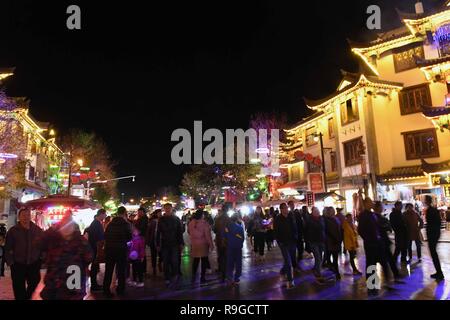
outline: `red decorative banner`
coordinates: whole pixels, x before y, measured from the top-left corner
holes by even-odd
[[[308,180],[309,190],[312,192],[317,193],[324,192],[324,187],[322,173],[309,173],[308,176]]]

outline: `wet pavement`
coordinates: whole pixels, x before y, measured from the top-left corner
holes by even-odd
[[[229,287],[220,282],[218,274],[213,272],[206,275],[207,283],[191,285],[191,261],[187,245],[182,258],[182,276],[177,287],[170,289],[166,288],[162,275],[153,276],[149,274],[146,279],[144,288],[127,287],[125,296],[120,299],[144,300],[163,299],[180,300],[184,299],[201,300],[338,300],[364,300],[368,299],[399,300],[445,300],[450,299],[450,263],[449,254],[450,244],[446,241],[439,243],[438,250],[443,270],[449,280],[436,283],[429,275],[435,272],[425,241],[422,250],[423,254],[422,263],[418,263],[413,259],[411,266],[406,265],[402,266],[401,271],[405,276],[400,283],[392,283],[387,287],[383,286],[378,296],[368,298],[365,280],[364,276],[353,276],[348,257],[340,256],[340,269],[342,277],[341,281],[335,281],[332,273],[325,269],[324,275],[330,279],[324,284],[317,284],[311,271],[315,259],[305,257],[300,264],[302,271],[294,277],[296,286],[293,290],[288,290],[284,287],[279,274],[282,263],[282,258],[278,247],[274,247],[271,251],[266,252],[265,261],[260,263],[255,259],[248,240],[244,246],[243,259],[243,272],[240,285],[236,287]],[[0,300],[8,300],[13,299],[9,270],[6,270],[6,277],[0,278]],[[361,270],[365,269],[363,249],[359,246],[357,266]],[[105,299],[102,292],[87,295],[85,299],[90,300]],[[217,268],[215,251],[210,257],[210,261],[213,271]],[[42,282],[34,295],[34,299],[39,299],[39,292],[42,288]],[[102,264],[98,280],[102,280],[104,267]],[[378,265],[378,272],[381,276],[381,269]],[[148,263],[150,271],[150,257],[148,257]]]

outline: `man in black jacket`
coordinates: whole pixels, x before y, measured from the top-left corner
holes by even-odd
[[[289,213],[289,209],[286,203],[281,203],[280,208],[281,214],[276,217],[274,221],[274,236],[279,246],[283,256],[284,262],[283,271],[286,276],[288,281],[287,286],[288,290],[294,288],[293,273],[292,267],[293,269],[292,261],[295,261],[296,248],[298,233],[296,224],[294,216]]]
[[[11,228],[6,234],[5,253],[6,262],[11,268],[11,273],[14,295],[16,300],[27,300],[31,299],[32,295],[40,281],[41,253],[41,243],[43,232],[38,226],[31,221],[31,214],[29,209],[21,209],[18,213],[18,217],[19,223]]]
[[[432,258],[436,273],[430,276],[438,281],[444,280],[444,276],[441,267],[439,257],[437,253],[437,245],[440,237],[441,219],[439,212],[432,204],[432,197],[426,194],[425,199],[425,203],[427,207],[426,214],[426,220],[427,224],[426,231],[430,254]]]
[[[298,263],[302,260],[304,251],[304,238],[303,233],[304,227],[302,214],[299,209],[295,209],[295,205],[293,201],[289,201],[288,204],[290,210],[290,214],[292,214],[295,218],[297,230],[297,241],[296,245],[297,253],[297,257],[295,261],[293,261],[294,267],[294,269],[298,269]]]
[[[127,220],[127,212],[125,207],[119,207],[117,211],[117,216],[111,220],[106,229],[105,234],[105,263],[106,261],[105,274],[103,288],[104,293],[108,297],[112,296],[110,289],[114,267],[117,267],[118,286],[116,290],[119,295],[124,294],[125,288],[126,267],[127,259],[127,254],[128,248],[127,243],[132,239],[131,226]]]
[[[389,218],[391,226],[394,231],[395,235],[395,248],[393,257],[397,264],[399,254],[401,254],[401,262],[406,263],[407,250],[408,244],[408,236],[407,229],[404,217],[402,211],[402,201],[397,201],[394,206],[394,208],[391,213]]]
[[[104,240],[104,231],[102,223],[106,217],[106,209],[99,209],[95,215],[94,220],[86,230],[88,237],[88,241],[91,247],[93,254],[93,261],[91,265],[90,275],[91,283],[91,291],[98,291],[102,289],[102,286],[99,285],[97,281],[97,276],[99,269],[99,262],[95,260],[97,260],[97,251],[98,243]]]
[[[163,206],[164,214],[159,221],[156,236],[156,244],[158,251],[161,251],[163,260],[164,274],[166,284],[168,287],[173,279],[175,284],[178,280],[180,271],[179,268],[179,263],[180,255],[184,246],[182,226],[181,220],[172,213],[173,208],[171,204],[167,203]]]

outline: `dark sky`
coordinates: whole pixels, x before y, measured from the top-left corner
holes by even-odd
[[[7,82],[7,94],[31,98],[31,114],[39,120],[51,122],[61,131],[76,127],[94,131],[106,141],[118,165],[116,169],[118,175],[137,175],[136,183],[124,182],[119,184],[120,191],[126,193],[126,198],[152,195],[160,187],[179,184],[184,168],[171,164],[170,151],[174,144],[169,139],[175,128],[193,129],[193,120],[202,120],[205,128],[246,128],[251,114],[275,110],[286,113],[290,122],[297,122],[307,113],[302,97],[319,98],[333,91],[339,82],[341,68],[351,71],[357,71],[357,60],[350,52],[346,39],[363,40],[372,34],[365,27],[367,17],[366,10],[370,4],[379,4],[382,10],[382,27],[387,29],[400,24],[394,7],[412,12],[415,0],[291,1],[216,1],[84,1],[43,1],[0,0],[0,67],[16,66],[16,75]],[[66,29],[66,7],[71,4],[80,5],[82,12],[82,31],[73,31]],[[425,10],[443,1],[424,0]]]

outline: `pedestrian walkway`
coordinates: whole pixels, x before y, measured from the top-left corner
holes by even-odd
[[[165,299],[222,300],[228,299],[235,300],[281,300],[285,299],[300,300],[355,300],[374,299],[403,300],[416,299],[421,300],[450,299],[450,261],[448,253],[450,248],[450,243],[444,242],[438,245],[438,249],[444,273],[449,279],[438,284],[429,277],[434,271],[433,265],[429,255],[426,242],[423,247],[423,262],[402,267],[402,272],[406,275],[402,284],[394,284],[387,288],[382,289],[379,296],[368,298],[364,276],[353,276],[349,263],[345,261],[344,255],[340,257],[340,265],[342,280],[337,282],[332,279],[332,273],[328,271],[325,273],[331,280],[322,285],[315,282],[311,271],[314,259],[304,259],[301,264],[302,272],[295,276],[296,289],[288,290],[282,286],[279,273],[283,260],[277,246],[266,254],[265,262],[256,262],[250,249],[250,245],[247,240],[244,249],[243,274],[240,285],[234,288],[226,286],[220,282],[218,274],[214,273],[207,274],[207,283],[203,285],[197,284],[193,287],[190,282],[191,276],[191,260],[187,248],[182,258],[182,271],[183,275],[177,289],[166,289],[161,273],[156,277],[150,276],[146,279],[144,288],[127,287],[126,295],[120,299],[143,300]],[[0,279],[0,300],[8,300],[13,299],[9,269],[5,277]],[[364,270],[364,255],[361,245],[357,263],[359,270]],[[91,300],[106,299],[101,292],[86,295],[86,299]],[[216,257],[214,253],[210,258],[212,269],[216,269]],[[99,277],[103,277],[103,264]],[[37,292],[33,299],[40,299]],[[37,291],[43,288],[41,283]]]

